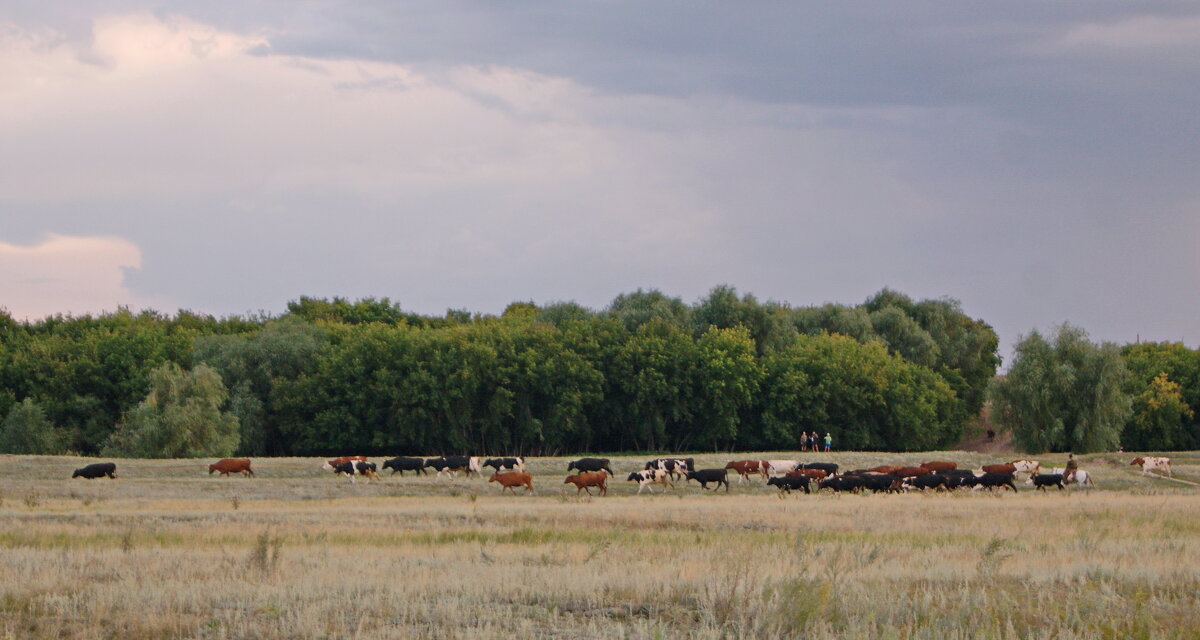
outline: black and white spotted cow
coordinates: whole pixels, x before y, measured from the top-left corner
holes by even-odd
[[[333,468],[335,475],[340,475],[345,474],[353,484],[357,476],[361,476],[366,477],[369,481],[378,479],[376,464],[372,462],[360,461],[355,460],[353,461],[347,461],[337,465]]]
[[[491,467],[498,473],[504,471],[512,471],[525,472],[526,469],[523,457],[502,457],[500,458],[488,458],[482,464],[483,467]]]
[[[640,494],[643,488],[647,488],[653,493],[652,485],[659,484],[665,487],[675,488],[667,471],[663,469],[646,469],[648,470],[636,471],[629,474],[626,481],[635,481],[639,483],[639,488],[637,493]]]

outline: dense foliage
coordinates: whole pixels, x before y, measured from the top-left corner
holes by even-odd
[[[1200,349],[1189,349],[1181,343],[1142,343],[1126,346],[1122,351],[1130,373],[1127,388],[1133,399],[1133,414],[1122,435],[1122,444],[1129,449],[1143,451],[1166,450],[1187,450],[1200,448]]]
[[[1110,343],[1098,345],[1089,341],[1085,331],[1064,323],[1047,339],[1035,330],[1018,343],[1014,363],[1006,376],[995,383],[992,389],[995,410],[1002,424],[1012,431],[1015,441],[1022,449],[1034,453],[1053,451],[1093,452],[1116,450],[1121,433],[1131,414],[1131,401],[1126,389],[1127,369],[1117,347]]]
[[[952,445],[981,406],[998,364],[996,333],[984,322],[968,317],[954,300],[914,300],[886,289],[859,306],[790,307],[720,286],[692,305],[654,290],[620,294],[605,310],[593,311],[572,303],[514,303],[498,317],[453,310],[442,316],[413,315],[388,300],[299,299],[281,317],[215,318],[182,312],[175,316],[124,311],[99,316],[59,317],[22,324],[0,312],[0,417],[20,406],[22,424],[29,423],[33,404],[60,445],[85,454],[105,451],[130,455],[309,454],[341,452],[430,454],[463,452],[541,454],[550,452],[795,448],[800,431],[832,432],[835,448],[913,450]]]

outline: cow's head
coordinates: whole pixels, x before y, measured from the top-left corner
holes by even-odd
[[[639,481],[643,478],[641,472],[631,472],[627,478],[627,481]]]
[[[208,468],[209,472],[210,475],[217,470],[217,465],[215,464],[210,464]]]
[[[1136,465],[1138,466],[1142,465],[1146,462],[1143,458],[1139,457],[1134,459],[1133,459],[1130,464],[1132,466]]]

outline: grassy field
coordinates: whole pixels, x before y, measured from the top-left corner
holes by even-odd
[[[1200,638],[1200,488],[1153,478],[1126,464],[1133,454],[1085,456],[1080,463],[1100,484],[1096,491],[1004,494],[800,495],[781,500],[760,481],[717,494],[680,483],[675,491],[641,496],[623,477],[646,458],[616,458],[608,498],[579,498],[562,484],[567,458],[531,459],[536,495],[499,495],[499,486],[481,480],[385,477],[381,482],[352,484],[320,470],[320,459],[256,459],[257,478],[207,476],[207,460],[117,460],[119,480],[68,480],[71,470],[93,460],[0,455],[0,638],[476,638],[492,632],[512,637],[697,638],[855,637],[922,638]],[[848,467],[949,458],[967,466],[999,461],[978,453],[941,452],[910,455],[854,453],[800,456],[805,460],[831,460]],[[1172,454],[1175,476],[1200,482],[1200,454]],[[698,466],[719,467],[732,458],[796,458],[794,454],[697,455]],[[1042,464],[1061,463],[1061,456],[1042,456]]]

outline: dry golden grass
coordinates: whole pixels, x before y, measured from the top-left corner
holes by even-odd
[[[715,495],[681,484],[673,493],[637,496],[620,472],[606,498],[578,499],[562,485],[566,459],[531,460],[537,495],[500,495],[497,484],[405,477],[352,485],[320,471],[317,459],[255,460],[259,478],[205,476],[206,461],[118,461],[118,480],[67,480],[80,459],[0,457],[0,638],[467,638],[495,632],[510,637],[700,638],[849,637],[930,638],[1200,638],[1200,492],[1189,486],[1148,478],[1100,455],[1084,461],[1102,489],[1060,493],[840,496],[795,496],[781,501],[760,482]],[[845,454],[826,456],[848,466],[939,457],[977,464],[974,454],[944,453],[919,455]],[[1176,474],[1194,478],[1195,458],[1177,457]],[[614,458],[614,469],[628,473],[641,460]],[[701,466],[721,466],[731,456],[702,456]]]

